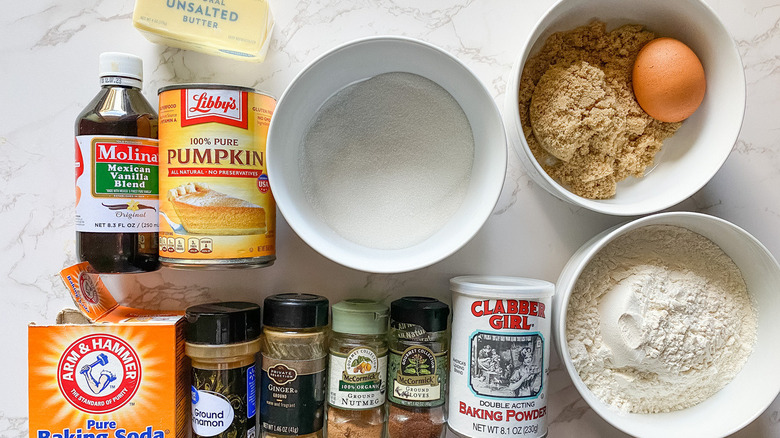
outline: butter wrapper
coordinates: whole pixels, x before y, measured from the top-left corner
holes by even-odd
[[[155,43],[235,59],[254,62],[263,62],[266,56],[274,25],[272,14],[268,2],[264,0],[210,0],[206,1],[186,0],[136,0],[132,23],[149,40]]]

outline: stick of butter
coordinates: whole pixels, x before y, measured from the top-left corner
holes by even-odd
[[[132,23],[149,40],[155,43],[231,58],[261,63],[265,59],[273,28],[273,19],[267,0],[136,0]]]

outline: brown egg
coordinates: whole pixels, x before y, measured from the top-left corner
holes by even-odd
[[[701,104],[705,94],[706,82],[703,66],[694,52],[681,41],[665,37],[652,40],[641,49],[634,64],[632,81],[635,97],[642,109],[655,119],[666,122],[679,122],[691,116]]]

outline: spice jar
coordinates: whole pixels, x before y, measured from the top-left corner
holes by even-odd
[[[380,438],[384,437],[387,360],[387,345],[388,307],[375,301],[356,299],[349,299],[336,304],[332,309],[332,334],[330,342],[330,360],[327,434],[332,438],[347,438],[351,437],[372,438]]]
[[[262,438],[291,437],[322,438],[323,434],[326,373],[328,350],[328,317],[329,303],[326,298],[317,295],[288,293],[269,296],[264,300],[264,336],[261,352],[261,367],[260,411],[262,420]]]
[[[261,309],[257,304],[241,302],[226,302],[200,305],[189,307],[185,313],[188,324],[186,330],[185,354],[191,358],[192,370],[192,437],[207,437],[242,438],[255,436],[258,424],[257,415],[255,366],[257,353],[260,349],[261,319]]]
[[[449,337],[448,328],[449,307],[441,301],[427,297],[405,297],[392,302],[390,309],[391,316],[389,336],[388,391],[389,409],[388,428],[389,438],[439,438],[445,436],[445,406],[449,359]]]

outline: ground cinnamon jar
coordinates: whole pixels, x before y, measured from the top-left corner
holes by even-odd
[[[384,437],[385,419],[385,405],[387,386],[387,358],[388,352],[386,335],[388,327],[388,307],[375,301],[360,299],[347,299],[332,306],[332,330],[329,355],[329,389],[327,419],[327,436],[331,438],[380,438]]]
[[[261,308],[254,303],[236,302],[225,302],[191,306],[186,311],[187,323],[185,353],[190,357],[192,366],[192,437],[245,438],[257,435],[256,356],[260,349],[261,319]]]
[[[445,436],[445,406],[448,370],[449,366],[449,334],[448,329],[449,307],[440,301],[430,297],[405,297],[391,303],[391,318],[389,335],[388,390],[389,407],[388,420],[388,433],[390,438],[439,438]]]

